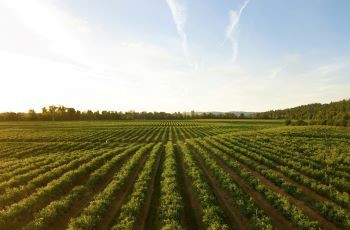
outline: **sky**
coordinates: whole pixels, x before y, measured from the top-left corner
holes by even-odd
[[[33,108],[39,112],[41,107],[53,104],[85,110],[150,111],[251,111],[255,112],[286,108],[315,102],[324,103],[350,98],[350,0],[295,0],[291,1],[273,0],[115,0],[0,0],[0,112],[11,111],[20,112]]]

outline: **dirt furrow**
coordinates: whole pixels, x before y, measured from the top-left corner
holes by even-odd
[[[60,216],[60,218],[55,220],[55,222],[50,225],[50,230],[66,229],[70,219],[78,215],[93,199],[93,198],[107,186],[113,178],[115,174],[121,167],[121,166],[131,158],[132,154],[129,154],[126,156],[110,171],[106,177],[105,181],[94,188],[94,190],[90,192],[87,196],[82,199],[78,200],[73,206],[70,211]]]
[[[146,195],[144,204],[141,209],[136,222],[135,223],[134,229],[150,229],[146,227],[148,222],[150,226],[152,224],[151,221],[153,219],[152,215],[156,215],[157,205],[157,200],[159,197],[161,166],[160,168],[163,158],[164,153],[163,155],[164,147],[158,154],[157,159],[152,172],[151,179],[148,190]]]
[[[240,162],[239,163],[242,168],[243,168],[251,173],[255,176],[263,183],[268,186],[268,187],[274,191],[284,195],[285,196],[294,204],[302,209],[305,213],[307,215],[311,218],[319,222],[322,227],[326,229],[338,229],[335,224],[329,221],[316,211],[311,208],[303,201],[298,199],[291,195],[281,188],[276,185],[268,179],[262,175],[245,165]],[[227,156],[231,157],[228,153]]]
[[[273,224],[276,228],[285,230],[290,229],[296,229],[289,220],[288,220],[277,210],[267,201],[265,199],[262,194],[261,194],[253,188],[248,185],[245,181],[223,162],[223,161],[213,154],[211,154],[212,157],[218,165],[224,169],[236,183],[238,185],[248,194],[252,197],[258,206],[265,211],[268,216],[270,217]]]
[[[178,176],[180,192],[183,198],[184,208],[184,215],[183,219],[184,225],[187,229],[206,229],[206,227],[202,220],[202,210],[198,200],[197,199],[191,184],[190,178],[186,175],[184,166],[185,167],[182,154],[178,147],[176,145],[176,153],[177,151],[176,157],[178,169]]]
[[[139,173],[142,169],[145,163],[149,156],[149,152],[145,155],[144,155],[141,161],[137,167],[129,178],[127,183],[122,187],[124,187],[116,196],[117,198],[112,202],[111,207],[106,213],[103,219],[100,224],[97,228],[99,230],[107,230],[113,224],[113,220],[119,215],[120,209],[127,197],[130,193],[131,192],[135,182]]]
[[[246,218],[242,216],[237,208],[235,208],[234,203],[232,200],[231,196],[225,191],[221,188],[220,184],[215,178],[215,177],[211,171],[211,170],[207,168],[203,159],[198,155],[192,147],[191,150],[193,154],[194,159],[197,163],[198,165],[204,173],[204,174],[220,204],[225,214],[225,219],[229,225],[235,229],[247,229],[249,222]]]

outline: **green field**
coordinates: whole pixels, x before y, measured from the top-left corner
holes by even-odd
[[[350,229],[350,128],[320,126],[286,127],[283,121],[273,120],[191,120],[187,121],[133,121],[17,122],[0,122],[0,230],[32,229]]]

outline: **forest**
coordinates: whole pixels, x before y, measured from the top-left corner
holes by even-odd
[[[20,113],[10,112],[0,113],[0,121],[26,121],[24,120],[33,121],[39,120],[46,121],[62,121],[85,120],[168,120],[197,119],[233,119],[238,118],[242,119],[248,117],[243,113],[237,116],[234,112],[220,113],[201,113],[193,111],[189,112],[176,112],[172,113],[162,112],[144,112],[129,111],[125,112],[117,111],[94,111],[90,110],[84,111],[77,110],[74,108],[68,108],[62,105],[58,106],[52,105],[50,106],[42,108],[41,112],[35,112],[35,110],[31,109],[26,113]]]
[[[242,112],[238,116],[236,112],[196,112],[192,110],[191,112],[176,112],[172,113],[164,112],[144,112],[129,111],[125,112],[117,111],[95,111],[89,110],[85,111],[81,111],[74,108],[69,108],[61,105],[59,106],[52,105],[47,107],[43,107],[41,112],[35,112],[35,110],[31,109],[26,113],[20,113],[10,112],[0,113],[0,121],[34,121],[38,120],[45,121],[62,121],[85,120],[176,120],[199,119],[269,119],[286,120],[286,125],[325,125],[348,126],[350,125],[350,99],[344,100],[327,104],[316,103],[280,110],[273,110],[265,112],[250,113],[248,114]]]
[[[344,100],[336,102],[332,102],[328,104],[323,104],[317,103],[305,105],[300,106],[292,108],[280,110],[273,110],[265,112],[255,114],[255,118],[266,119],[280,119],[303,120],[346,120],[350,119],[350,99]]]

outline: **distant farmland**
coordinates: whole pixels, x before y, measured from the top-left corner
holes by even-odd
[[[0,122],[0,229],[8,230],[29,229],[305,229],[350,229],[350,128],[320,126],[286,127],[282,121],[248,120],[194,120],[190,121],[149,121],[109,122],[98,121],[82,122]]]

